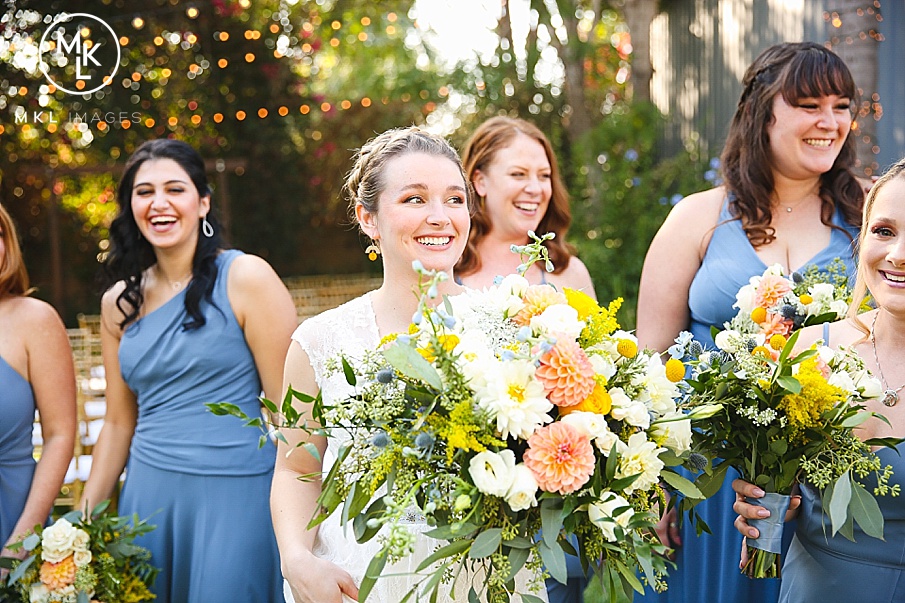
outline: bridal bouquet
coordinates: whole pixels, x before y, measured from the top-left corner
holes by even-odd
[[[748,501],[771,509],[770,519],[749,521],[762,533],[757,540],[748,539],[748,563],[743,571],[753,578],[779,577],[782,526],[794,484],[804,481],[821,491],[823,509],[831,521],[833,535],[839,533],[852,540],[852,520],[870,536],[883,538],[883,517],[873,495],[898,494],[898,486],[888,486],[892,468],[883,466],[871,446],[896,446],[901,440],[890,437],[861,441],[853,430],[872,416],[883,417],[864,409],[865,400],[881,395],[880,383],[867,372],[861,359],[852,350],[817,346],[793,356],[792,352],[798,333],[788,339],[777,333],[767,339],[763,334],[751,335],[729,330],[716,334],[716,351],[705,351],[685,333],[677,339],[677,346],[691,357],[692,372],[688,382],[692,389],[687,408],[722,406],[718,412],[695,428],[695,450],[707,450],[718,463],[712,475],[721,480],[730,466],[738,470],[746,481],[756,484],[767,493],[765,497]],[[875,473],[878,485],[871,493],[858,480]]]
[[[81,511],[73,511],[66,514],[49,527],[36,526],[35,532],[10,547],[14,550],[24,549],[30,554],[22,560],[5,558],[3,566],[11,570],[8,579],[8,593],[26,603],[108,603],[148,601],[156,597],[148,590],[159,570],[149,564],[150,553],[133,542],[136,537],[154,528],[136,518],[114,516],[105,512],[110,501],[106,501],[94,508],[90,522],[82,520]]]
[[[404,522],[413,512],[424,517],[438,548],[419,565],[410,596],[431,597],[464,570],[484,583],[470,588],[469,602],[483,591],[491,603],[514,601],[516,574],[527,568],[534,588],[543,588],[544,569],[561,582],[567,581],[565,553],[577,553],[585,567],[593,566],[612,600],[630,600],[633,591],[644,592],[641,576],[653,587],[662,588],[667,559],[652,530],[664,503],[663,482],[691,497],[701,496],[692,483],[671,470],[689,453],[693,420],[673,403],[686,369],[678,359],[663,364],[658,354],[639,350],[635,336],[619,329],[615,316],[621,299],[603,308],[582,292],[530,285],[521,275],[511,275],[492,288],[438,300],[437,284],[447,276],[415,266],[422,279],[419,306],[407,333],[386,337],[379,347],[335,358],[331,370],[342,373],[356,393],[331,405],[293,391],[281,408],[266,402],[285,417],[284,427],[301,427],[292,397],[312,403],[314,416],[327,435],[338,428],[354,434],[322,481],[321,512],[311,526],[338,512],[360,542],[380,538],[383,550],[373,559],[359,590],[363,602],[386,565],[411,553],[413,536]],[[538,603],[541,598],[520,592],[521,601]],[[236,414],[233,408],[213,406],[216,412]]]
[[[745,334],[762,334],[768,337],[777,333],[787,337],[794,331],[804,326],[839,320],[845,315],[851,296],[844,262],[837,257],[824,272],[812,264],[804,273],[794,272],[790,275],[784,274],[783,268],[778,263],[771,266],[761,275],[752,277],[747,285],[743,286],[736,295],[736,303],[732,306],[738,309],[738,314],[724,327]]]

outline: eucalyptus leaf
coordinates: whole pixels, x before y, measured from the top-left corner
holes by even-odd
[[[851,502],[849,507],[854,520],[866,534],[875,538],[883,540],[884,522],[884,518],[876,499],[859,483],[853,481]]]
[[[539,541],[538,548],[543,562],[552,577],[562,584],[566,584],[568,580],[565,555],[559,545],[555,543],[552,547],[548,545],[546,539]]]
[[[678,474],[671,471],[663,471],[660,476],[663,481],[677,490],[683,495],[689,498],[703,499],[704,495],[695,484],[686,478]]]
[[[511,549],[508,555],[508,559],[510,566],[510,572],[506,580],[510,580],[514,579],[516,575],[524,566],[528,559],[531,551],[527,549]]]
[[[494,528],[482,532],[475,538],[469,552],[469,558],[476,559],[485,558],[496,552],[500,544],[502,536],[502,528]]]
[[[13,585],[22,577],[37,558],[37,556],[33,555],[28,557],[9,574],[8,581],[8,585]]]
[[[384,568],[387,560],[386,556],[382,554],[378,554],[370,562],[359,587],[359,594],[358,598],[360,602],[365,602],[368,595],[374,587]]]
[[[795,378],[790,376],[781,376],[777,378],[778,384],[784,389],[793,394],[798,394],[801,390],[801,385],[799,381]]]
[[[874,413],[868,412],[858,412],[851,416],[850,416],[843,420],[842,426],[846,428],[853,428],[859,426],[872,417]]]
[[[471,546],[473,541],[469,539],[463,539],[454,541],[442,547],[427,557],[419,564],[416,570],[418,572],[425,570],[438,560],[456,555],[466,550]]]
[[[406,376],[422,380],[436,390],[442,390],[442,381],[436,369],[423,357],[413,347],[396,343],[382,352],[384,356],[391,366]]]
[[[543,499],[540,505],[540,509],[542,522],[543,540],[549,548],[555,547],[560,550],[556,542],[562,527],[562,501],[553,498]]]
[[[852,495],[852,488],[851,479],[849,473],[845,471],[836,481],[833,486],[829,500],[824,500],[823,505],[830,518],[832,527],[832,533],[835,535],[844,523],[847,516],[847,512]]]

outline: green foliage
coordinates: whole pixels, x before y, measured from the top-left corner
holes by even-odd
[[[620,323],[629,328],[634,328],[636,304],[642,265],[650,242],[671,208],[682,197],[712,185],[704,178],[705,168],[703,162],[692,147],[674,157],[661,158],[657,146],[664,119],[652,104],[619,104],[591,131],[581,140],[575,151],[575,156],[589,161],[578,161],[573,178],[578,185],[572,189],[573,224],[570,239],[579,248],[579,255],[590,271],[599,299],[611,299],[621,295],[626,301]]]

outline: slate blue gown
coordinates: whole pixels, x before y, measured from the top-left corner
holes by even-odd
[[[30,490],[36,464],[33,455],[32,432],[35,415],[35,402],[31,384],[0,357],[0,548],[6,543],[22,513]]]
[[[738,566],[741,547],[741,536],[733,525],[736,515],[731,508],[736,497],[730,483],[739,475],[730,469],[719,493],[695,507],[713,533],[697,536],[689,521],[683,521],[680,530],[683,545],[676,550],[676,568],[669,570],[668,590],[659,594],[650,592],[644,596],[636,596],[634,601],[670,603],[770,603],[778,600],[780,579],[750,579],[741,574]],[[692,282],[689,293],[690,324],[688,330],[706,347],[714,347],[710,331],[712,325],[722,328],[738,311],[732,307],[736,300],[736,293],[754,276],[762,274],[768,267],[759,257],[747,238],[740,221],[732,218],[728,203],[724,201],[716,227],[700,267]],[[852,278],[856,267],[853,241],[857,241],[858,229],[846,223],[838,208],[832,222],[845,230],[833,229],[829,244],[803,266],[794,268],[800,272],[812,264],[824,269],[836,258],[843,259]],[[787,548],[795,528],[790,525],[784,532],[784,543]]]
[[[137,397],[138,417],[119,506],[120,514],[136,513],[158,527],[138,542],[152,551],[152,564],[162,569],[152,590],[157,596],[155,603],[233,601],[268,603],[282,599],[282,581],[277,547],[269,510],[269,491],[276,450],[270,445],[258,450],[258,432],[234,418],[214,416],[204,405],[209,402],[232,402],[252,416],[259,412],[261,385],[253,358],[227,297],[227,277],[231,263],[241,252],[223,251],[217,259],[218,274],[213,294],[213,305],[203,302],[201,308],[208,323],[196,330],[182,330],[185,321],[184,290],[160,307],[129,325],[122,336],[119,353],[122,375]]]

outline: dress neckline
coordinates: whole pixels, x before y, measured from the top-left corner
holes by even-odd
[[[12,373],[20,379],[26,384],[30,385],[27,379],[13,367],[0,355],[0,367],[5,366]]]

